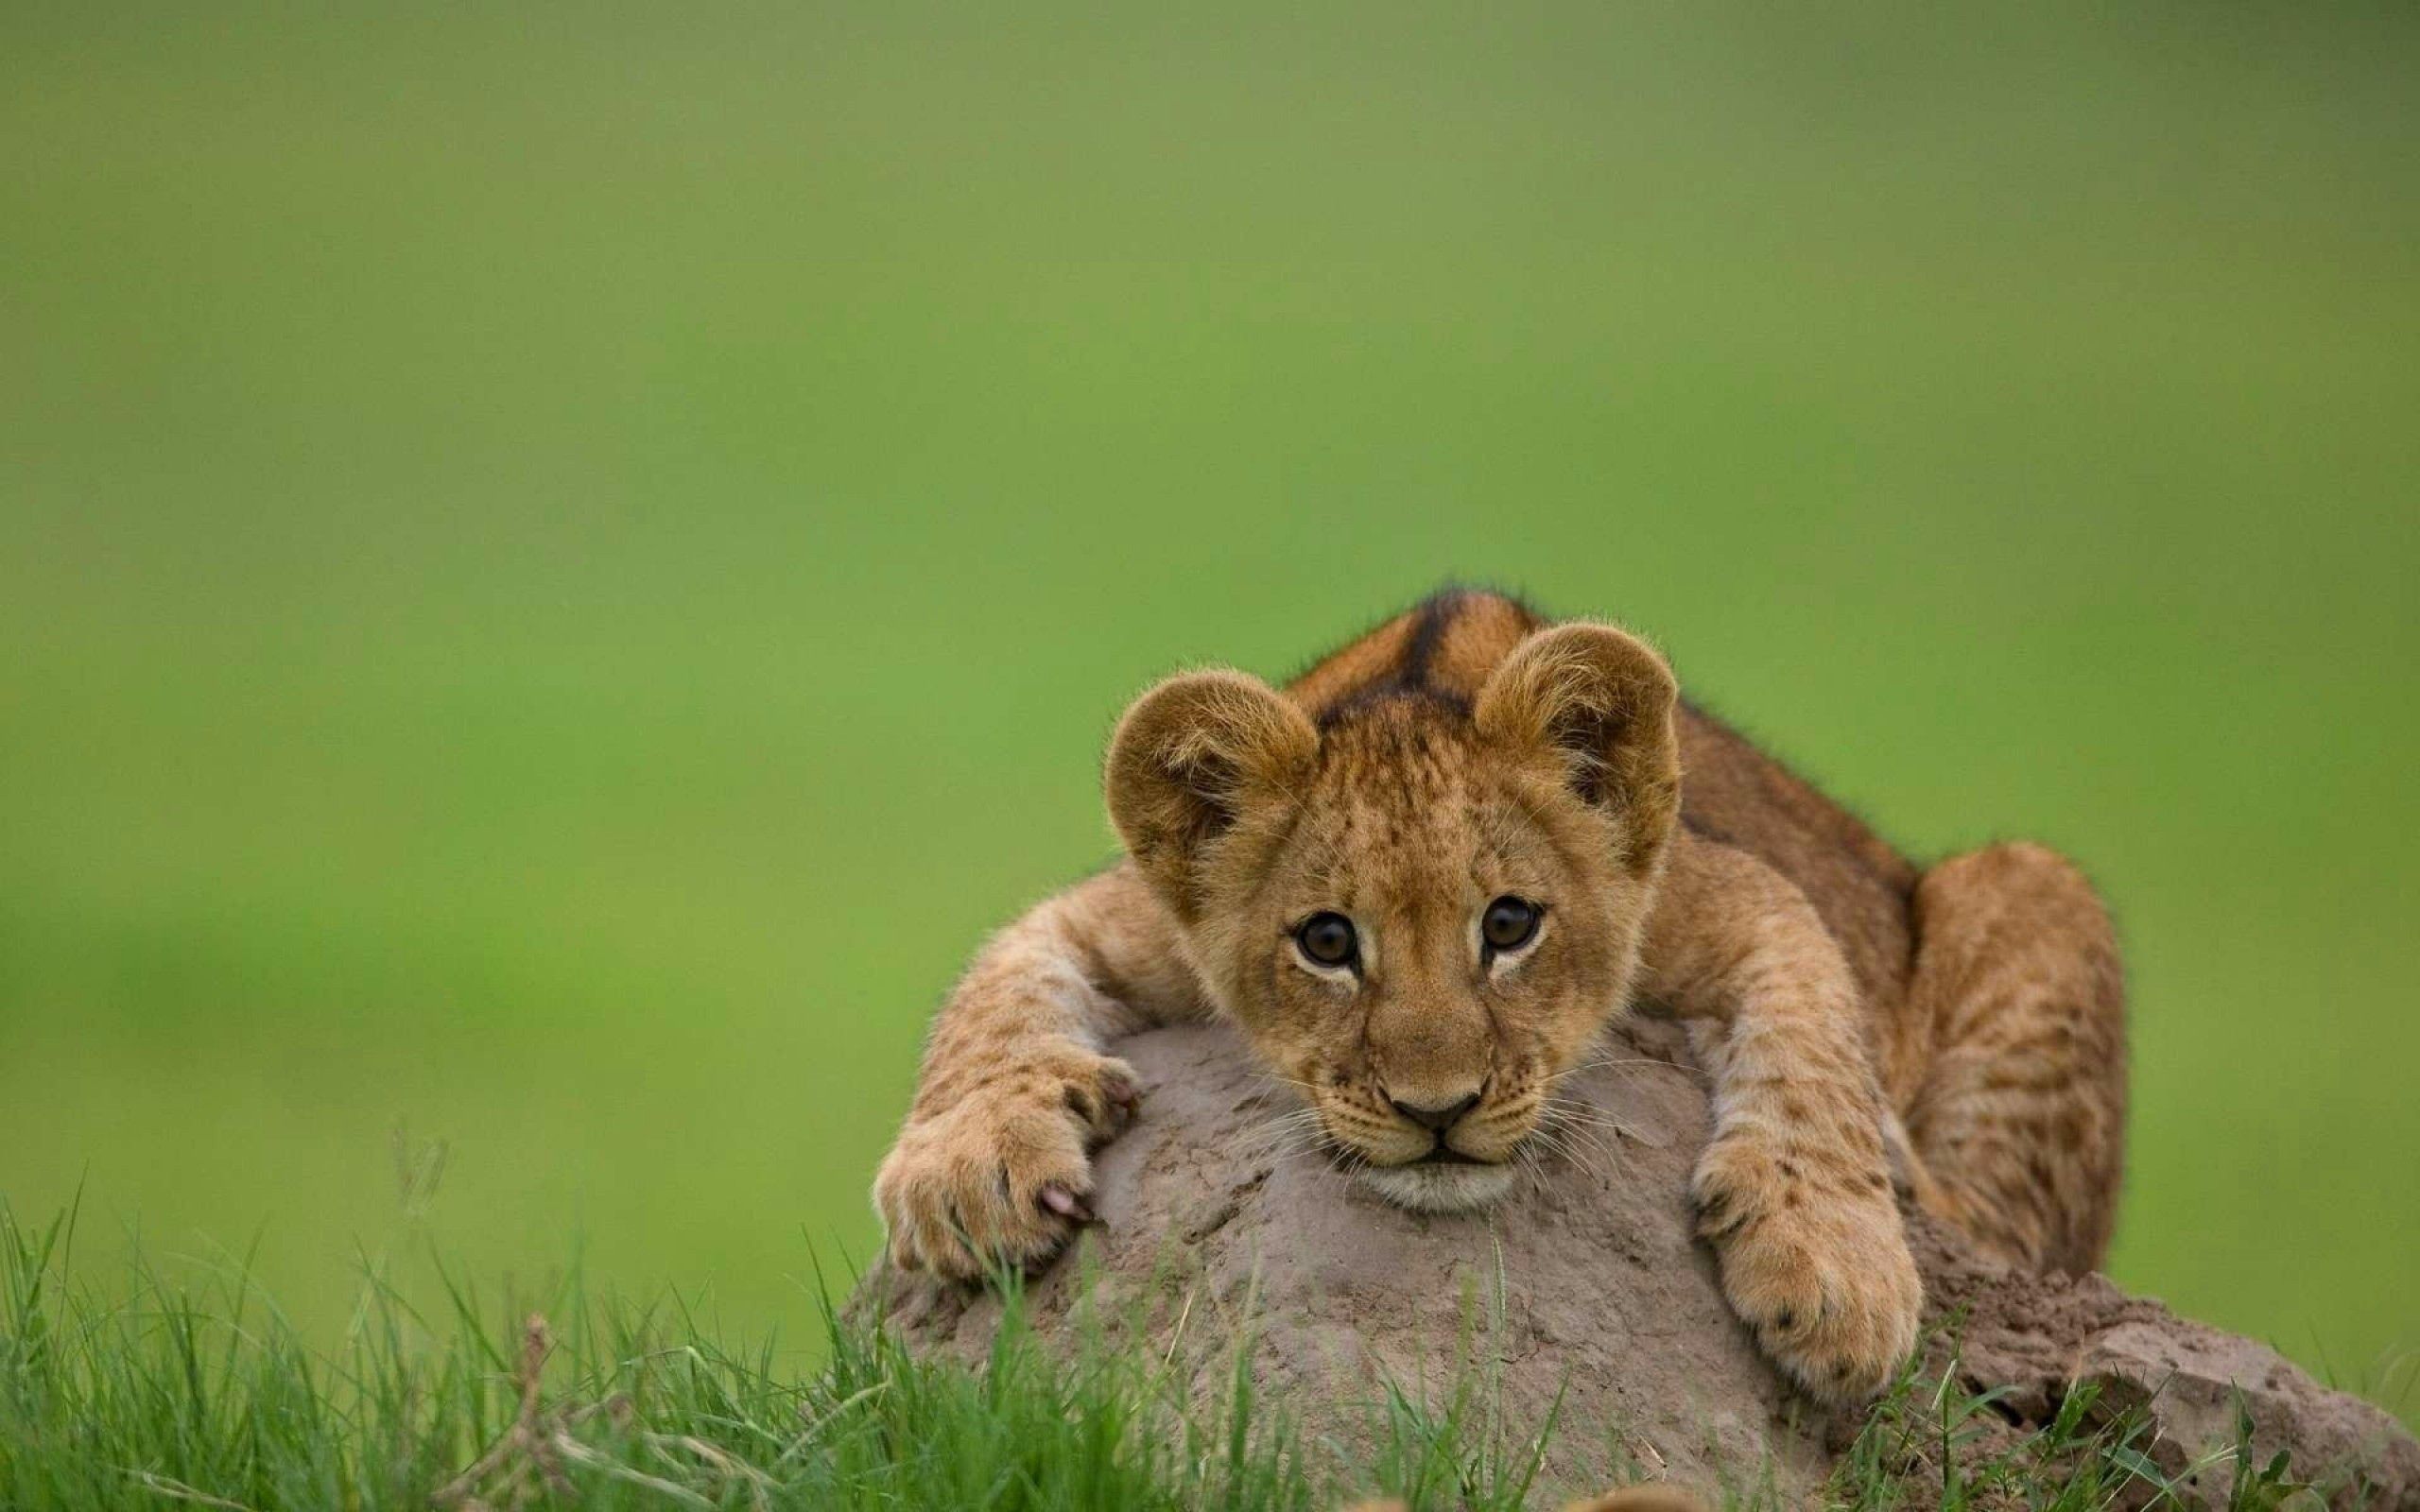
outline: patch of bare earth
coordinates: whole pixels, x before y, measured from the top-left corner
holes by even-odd
[[[1577,1490],[1618,1473],[1712,1491],[1769,1475],[1786,1503],[1812,1496],[1858,1426],[1792,1393],[1759,1355],[1720,1295],[1711,1253],[1694,1238],[1685,1180],[1710,1124],[1705,1088],[1670,1026],[1646,1021],[1607,1036],[1600,1063],[1571,1078],[1564,1090],[1590,1109],[1531,1170],[1516,1197],[1480,1216],[1420,1215],[1379,1202],[1280,1127],[1294,1102],[1219,1026],[1154,1030],[1120,1045],[1147,1088],[1139,1119],[1098,1156],[1098,1225],[1083,1240],[1084,1265],[1063,1260],[1031,1280],[1028,1310],[1046,1339],[1072,1329],[1088,1272],[1096,1283],[1084,1314],[1124,1347],[1206,1358],[1248,1336],[1259,1392],[1287,1403],[1315,1435],[1348,1448],[1368,1432],[1382,1382],[1434,1400],[1477,1368],[1516,1436],[1556,1417],[1547,1479]],[[2192,1493],[2223,1507],[2233,1462],[2211,1455],[2235,1440],[2238,1396],[2261,1455],[2288,1447],[2301,1477],[2327,1470],[2376,1507],[2420,1507],[2420,1444],[2377,1407],[2325,1387],[2265,1347],[2181,1318],[2101,1278],[2016,1274],[1979,1261],[1948,1233],[1916,1221],[1913,1235],[1935,1318],[1962,1316],[1954,1384],[1970,1391],[2005,1386],[1991,1421],[1961,1452],[1989,1453],[2048,1421],[2079,1383],[2097,1382],[2100,1412],[2141,1406],[2156,1433],[2137,1447],[2171,1477],[2200,1464]],[[979,1361],[1002,1315],[997,1297],[877,1268],[859,1292],[914,1349]],[[1937,1479],[1940,1466],[1914,1462],[1908,1474]],[[1937,1337],[1931,1367],[1951,1363]]]

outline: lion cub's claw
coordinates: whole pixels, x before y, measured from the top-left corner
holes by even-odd
[[[1087,1224],[1095,1220],[1095,1214],[1087,1196],[1056,1183],[1044,1185],[1039,1194],[1041,1205],[1051,1211],[1079,1224]]]
[[[1132,1117],[1141,1094],[1132,1069],[1114,1057],[1072,1055],[1007,1077],[930,1116],[911,1120],[877,1173],[873,1194],[894,1264],[959,1280],[978,1280],[1001,1266],[1030,1271],[1054,1258],[1084,1225],[1094,1222],[1090,1150],[1118,1133]]]
[[[1836,1402],[1862,1401],[1885,1389],[1913,1350],[1920,1323],[1922,1289],[1896,1207],[1886,1191],[1851,1182],[1812,1189],[1747,1140],[1719,1140],[1700,1165],[1693,1186],[1701,1215],[1700,1231],[1717,1246],[1725,1295],[1766,1353],[1813,1395]]]
[[[1097,1140],[1105,1141],[1122,1130],[1132,1120],[1139,1105],[1140,1091],[1130,1067],[1114,1057],[1098,1057],[1101,1065],[1091,1074],[1066,1082],[1064,1099],[1068,1110],[1082,1121]]]

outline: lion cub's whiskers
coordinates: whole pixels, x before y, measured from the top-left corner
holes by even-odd
[[[1542,1127],[1535,1139],[1541,1148],[1592,1175],[1602,1175],[1595,1161],[1609,1154],[1602,1145],[1591,1141],[1584,1142],[1568,1129]]]
[[[1551,1128],[1568,1143],[1584,1143],[1588,1147],[1609,1160],[1616,1157],[1617,1149],[1599,1135],[1636,1138],[1632,1131],[1592,1108],[1564,1099],[1551,1099],[1541,1113],[1542,1127]]]
[[[1660,1068],[1677,1072],[1704,1080],[1711,1080],[1702,1068],[1682,1062],[1653,1057],[1606,1057],[1580,1063],[1552,1074],[1549,1079],[1556,1082],[1590,1070],[1641,1066]]]
[[[1639,1140],[1636,1132],[1594,1105],[1576,1099],[1557,1096],[1547,1099],[1542,1115],[1568,1125],[1603,1130],[1621,1138]]]
[[[1515,1155],[1515,1164],[1534,1178],[1546,1179],[1547,1159],[1562,1160],[1590,1177],[1601,1178],[1605,1173],[1590,1158],[1591,1153],[1602,1154],[1601,1145],[1594,1151],[1583,1151],[1566,1130],[1543,1122]]]
[[[1261,1153],[1271,1159],[1315,1151],[1327,1138],[1316,1109],[1299,1108],[1273,1117],[1255,1126],[1252,1135],[1259,1143]]]

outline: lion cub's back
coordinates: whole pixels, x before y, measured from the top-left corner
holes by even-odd
[[[1683,823],[1703,836],[1744,849],[1785,875],[1806,895],[1841,945],[1867,995],[1885,1009],[1894,1006],[1904,992],[1912,956],[1911,896],[1918,870],[1858,817],[1719,720],[1685,703],[1680,723],[1683,771]]]

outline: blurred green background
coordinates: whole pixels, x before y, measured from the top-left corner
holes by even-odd
[[[306,1318],[340,1317],[355,1256],[407,1234],[389,1147],[397,1127],[452,1147],[430,1226],[475,1275],[538,1274],[582,1234],[593,1277],[706,1288],[733,1324],[803,1323],[809,1248],[867,1249],[866,1182],[907,1099],[923,1020],[983,930],[1109,853],[1093,766],[1122,701],[1164,670],[1215,659],[1278,675],[1448,576],[1504,584],[1659,636],[1690,685],[1926,856],[2002,835],[2041,835],[2083,857],[2114,899],[2132,950],[2139,1101],[2116,1275],[2413,1411],[2420,1334],[2420,1052],[2411,884],[2420,457],[2420,22],[2411,10],[1399,7],[1052,9],[41,6],[0,16],[0,1194],[35,1213],[84,1188],[92,1251],[122,1222],[178,1250],[258,1240],[260,1269]]]

